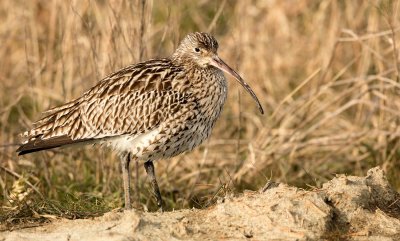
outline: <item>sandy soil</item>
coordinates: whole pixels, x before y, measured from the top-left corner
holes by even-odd
[[[139,240],[400,240],[400,195],[391,188],[381,168],[374,168],[369,170],[366,177],[359,177],[339,175],[332,180],[324,184],[322,188],[311,191],[305,191],[301,189],[283,184],[269,183],[259,192],[248,191],[237,197],[227,197],[216,205],[204,210],[183,210],[161,213],[150,213],[134,211],[110,212],[99,218],[80,220],[67,220],[61,219],[40,227],[4,232],[0,234],[0,241],[23,240]]]

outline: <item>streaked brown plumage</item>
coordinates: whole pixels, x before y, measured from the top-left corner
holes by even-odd
[[[100,143],[109,145],[120,153],[123,173],[126,208],[130,208],[129,163],[132,158],[145,161],[145,167],[152,181],[158,204],[162,209],[162,201],[154,173],[153,161],[174,156],[192,149],[200,144],[209,136],[214,125],[220,114],[227,95],[227,84],[222,70],[232,74],[247,90],[257,102],[259,109],[263,113],[262,107],[254,93],[241,77],[221,60],[217,55],[218,44],[214,37],[206,33],[192,33],[185,37],[177,49],[171,57],[162,59],[155,59],[129,66],[118,71],[101,80],[92,88],[77,99],[50,110],[46,112],[46,116],[34,124],[34,128],[23,134],[28,140],[16,150],[21,155],[33,152],[79,143],[87,144],[92,143]]]

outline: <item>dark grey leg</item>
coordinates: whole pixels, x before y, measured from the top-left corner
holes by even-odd
[[[155,175],[154,166],[152,161],[148,161],[144,163],[144,166],[148,175],[150,179],[154,194],[156,198],[157,204],[161,211],[163,211],[163,203],[160,191],[158,185]]]
[[[120,156],[121,160],[122,169],[123,179],[124,196],[125,202],[125,209],[131,209],[130,187],[130,172],[129,165],[131,160],[131,156],[129,153],[125,153]]]

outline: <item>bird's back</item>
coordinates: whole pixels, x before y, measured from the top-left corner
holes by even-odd
[[[204,72],[189,71],[181,66],[174,65],[172,59],[165,59],[151,60],[124,68],[99,81],[96,85],[77,99],[48,111],[46,116],[34,124],[34,128],[24,134],[28,141],[17,150],[20,155],[32,152],[78,143],[109,142],[120,151],[129,147],[140,156],[146,155],[163,157],[175,155],[196,146],[208,137],[226,98],[226,84],[225,79],[221,71],[214,69],[200,70]],[[147,141],[139,148],[134,140],[138,138]]]
[[[181,81],[182,69],[173,65],[169,59],[161,59],[157,60],[151,60],[124,68],[103,79],[77,99],[45,112],[46,116],[34,123],[34,128],[22,134],[28,141],[18,149],[19,154],[23,154],[36,151],[65,145],[102,139],[125,134],[135,135],[148,131],[160,123],[170,109],[185,103],[185,93],[180,92],[173,85]]]

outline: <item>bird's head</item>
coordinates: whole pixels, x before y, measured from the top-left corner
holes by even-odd
[[[263,109],[257,97],[253,91],[250,87],[242,78],[239,74],[230,67],[218,56],[217,51],[219,46],[217,40],[211,35],[207,33],[197,32],[187,35],[182,41],[172,56],[174,60],[181,64],[196,68],[216,68],[221,70],[231,75],[246,89],[256,102],[261,113],[264,113]]]
[[[173,57],[179,61],[184,62],[184,64],[193,65],[196,67],[205,68],[212,66],[213,58],[217,57],[218,43],[214,37],[206,33],[196,32],[187,35],[181,42],[174,54]]]

